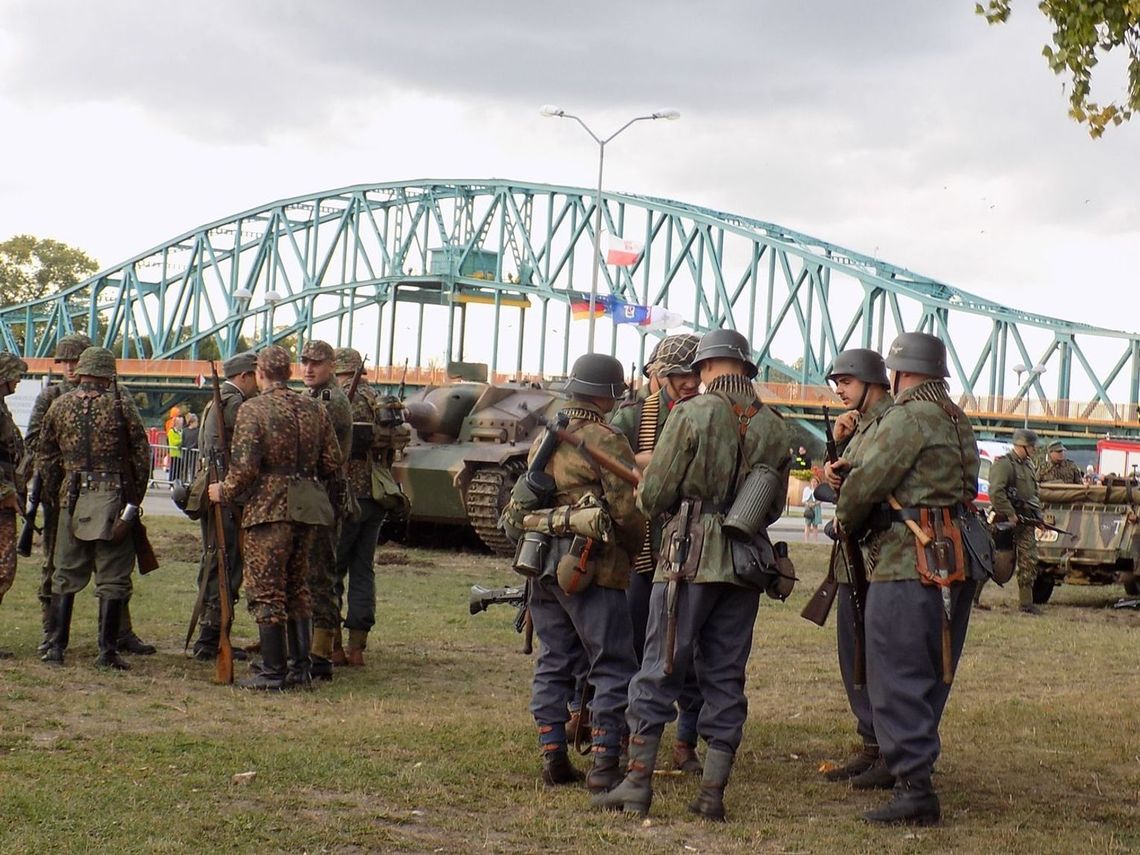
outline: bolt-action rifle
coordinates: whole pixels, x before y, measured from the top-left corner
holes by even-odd
[[[116,416],[125,504],[123,510],[113,525],[111,536],[113,542],[121,542],[127,535],[131,536],[140,574],[145,575],[159,568],[159,564],[140,516],[140,506],[143,496],[135,480],[130,454],[130,441],[120,387],[116,379],[113,383],[114,397],[114,411]]]
[[[222,502],[211,503],[212,536],[210,545],[215,551],[220,607],[220,629],[215,679],[219,684],[232,684],[234,680],[234,663],[230,631],[233,618],[231,593],[229,586],[229,559],[227,554]],[[211,359],[213,406],[218,428],[218,443],[210,455],[207,485],[222,481],[229,468],[229,456],[219,378],[215,362]]]
[[[686,499],[682,501],[668,547],[669,570],[666,579],[666,614],[667,620],[666,631],[664,673],[669,675],[673,673],[677,628],[679,587],[684,578],[684,568],[689,556],[690,540],[690,531],[692,523],[693,500]]]
[[[367,357],[365,357],[357,367],[353,374],[351,382],[347,392],[347,397],[350,403],[353,402],[360,382],[364,373],[364,367]]]
[[[31,554],[34,534],[43,531],[35,524],[42,497],[42,479],[38,470],[32,477],[28,484],[28,503],[27,510],[24,516],[24,522],[17,543],[17,554],[28,558]]]
[[[635,486],[641,482],[641,475],[637,470],[626,465],[616,458],[605,452],[588,444],[582,437],[557,426],[545,419],[539,417],[538,422],[544,425],[556,435],[558,439],[578,449],[583,455],[592,460],[601,467],[613,473],[623,480]]]

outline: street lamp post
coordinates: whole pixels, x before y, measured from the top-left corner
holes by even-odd
[[[1028,374],[1027,383],[1031,386],[1035,379],[1046,372],[1046,366],[1039,364],[1029,367],[1020,363],[1013,366],[1012,369],[1017,376],[1019,392],[1022,388],[1021,379],[1021,374]],[[1025,405],[1025,412],[1023,426],[1028,429],[1029,411],[1029,389],[1027,386],[1025,396],[1026,400]]]
[[[265,341],[267,346],[272,344],[273,329],[275,306],[282,298],[280,294],[274,291],[267,291],[263,297],[264,303],[267,307],[266,320]]]
[[[595,220],[593,240],[594,261],[592,265],[589,307],[588,352],[593,353],[594,349],[595,315],[599,269],[601,263],[600,246],[600,236],[602,217],[602,186],[605,146],[630,126],[638,121],[664,119],[672,121],[680,118],[680,113],[675,110],[664,110],[632,118],[606,138],[601,138],[578,116],[567,113],[559,107],[547,104],[540,107],[540,114],[546,117],[555,117],[572,119],[578,123],[599,146],[598,179],[595,201]]]

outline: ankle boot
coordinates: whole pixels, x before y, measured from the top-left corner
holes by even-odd
[[[699,794],[689,806],[690,811],[708,819],[721,822],[725,821],[723,793],[729,777],[735,754],[710,747],[706,754]]]
[[[98,638],[99,654],[95,662],[96,666],[120,670],[129,670],[130,666],[119,654],[120,623],[125,603],[124,599],[100,598],[99,603],[99,629]]]
[[[366,647],[368,635],[368,631],[364,630],[350,629],[346,654],[346,662],[348,666],[357,667],[364,667],[364,660],[363,653]]]
[[[237,687],[269,691],[279,691],[283,689],[287,671],[286,661],[287,633],[285,622],[275,624],[259,624],[258,628],[261,646],[262,661],[259,670],[250,677],[236,682]]]
[[[311,674],[313,679],[328,681],[333,680],[333,664],[331,660],[335,634],[334,630],[317,628],[313,630],[310,652],[311,662]]]
[[[64,653],[68,646],[75,594],[69,593],[53,597],[56,605],[56,612],[54,620],[54,634],[50,646],[40,659],[45,662],[53,664],[62,665],[64,661]]]
[[[285,679],[285,688],[312,689],[310,646],[312,634],[311,616],[287,620],[288,673]]]
[[[59,595],[53,594],[47,602],[43,602],[41,619],[43,635],[42,641],[37,648],[37,652],[44,654],[50,649],[55,632],[59,605]]]
[[[624,775],[621,770],[618,749],[614,747],[595,742],[592,749],[593,755],[592,765],[586,777],[586,787],[590,792],[595,794],[608,792],[620,783],[623,779]],[[595,736],[605,733],[595,729]]]
[[[154,655],[157,651],[155,646],[143,642],[134,632],[129,607],[129,597],[121,601],[121,620],[117,642],[117,648],[124,653],[135,655]]]
[[[660,741],[660,734],[635,734],[630,737],[629,752],[629,766],[623,781],[608,792],[594,795],[590,801],[593,808],[628,812],[644,817],[648,814],[652,798],[652,777],[656,762]]]
[[[569,757],[566,744],[543,746],[542,765],[542,778],[545,785],[550,787],[577,783],[582,781],[584,777],[583,773],[574,767]]]
[[[704,772],[698,755],[696,745],[679,739],[674,742],[672,757],[673,767],[678,770],[689,774],[700,775]]]
[[[1023,584],[1019,582],[1018,590],[1019,596],[1019,611],[1023,613],[1034,615],[1040,615],[1041,611],[1033,602],[1032,584]]]
[[[221,632],[219,625],[202,623],[198,639],[194,642],[193,653],[193,658],[199,661],[213,661],[217,658]]]
[[[869,770],[880,757],[880,752],[877,744],[865,743],[861,751],[853,757],[844,765],[828,771],[824,773],[825,780],[834,782],[848,780]]]
[[[339,667],[343,667],[349,664],[343,644],[343,633],[342,628],[338,626],[334,633],[332,649],[330,660],[333,666]]]
[[[871,766],[861,773],[852,777],[850,781],[853,788],[862,790],[873,789],[881,789],[888,790],[893,788],[895,784],[895,777],[888,769],[884,758],[880,756]]]
[[[899,779],[894,788],[892,800],[883,807],[864,813],[862,818],[870,823],[885,824],[933,825],[940,821],[940,806],[938,798],[933,789],[929,775]]]

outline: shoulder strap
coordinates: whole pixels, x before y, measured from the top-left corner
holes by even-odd
[[[737,439],[738,443],[738,449],[732,477],[730,481],[731,488],[726,498],[722,512],[726,512],[739,489],[742,476],[741,468],[745,458],[744,438],[747,434],[751,419],[759,413],[762,403],[755,396],[747,408],[743,407],[736,403],[725,393],[719,390],[713,393],[729,407],[738,423]]]

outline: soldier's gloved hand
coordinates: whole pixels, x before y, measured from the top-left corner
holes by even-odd
[[[840,534],[834,518],[826,523],[823,529],[824,534],[833,541],[838,541],[840,537]]]

